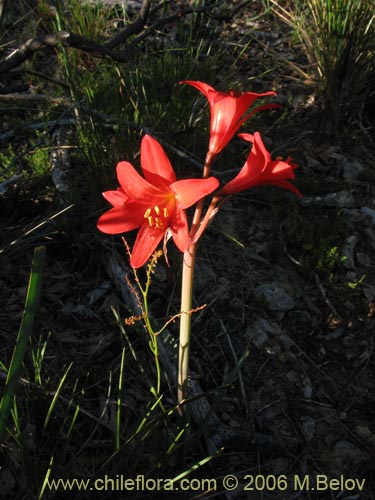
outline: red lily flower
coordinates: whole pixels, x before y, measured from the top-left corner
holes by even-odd
[[[141,177],[131,164],[127,162],[120,162],[117,166],[117,176],[121,187],[114,191],[107,191],[103,193],[104,198],[114,206],[99,218],[97,226],[100,231],[109,234],[117,234],[140,228],[133,249],[130,263],[133,268],[141,267],[150,257],[169,228],[175,243],[181,252],[187,251],[189,245],[188,226],[185,210],[218,187],[219,181],[213,177],[205,179],[189,179],[176,181],[175,173],[161,145],[149,135],[144,135],[141,145],[141,166],[145,178]]]
[[[226,184],[218,193],[219,196],[227,196],[247,189],[259,185],[273,185],[289,189],[300,197],[302,196],[298,189],[292,184],[285,179],[295,179],[294,170],[298,165],[291,163],[291,157],[285,161],[277,160],[272,160],[270,154],[264,145],[259,132],[255,132],[255,135],[247,134],[239,134],[239,136],[247,141],[252,142],[253,146],[249,155],[243,167],[236,177]]]
[[[227,93],[217,91],[208,84],[198,81],[182,81],[181,84],[188,84],[198,89],[208,100],[211,114],[209,152],[213,156],[222,151],[232,138],[242,124],[251,116],[255,113],[261,110],[279,107],[277,104],[267,104],[259,106],[252,111],[246,114],[247,111],[254,101],[260,97],[271,95],[276,95],[276,93],[271,91],[259,94],[250,92],[241,93],[231,90]]]

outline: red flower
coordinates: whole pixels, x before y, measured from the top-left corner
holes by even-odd
[[[247,92],[241,94],[231,89],[228,93],[217,91],[208,84],[198,81],[181,81],[182,84],[186,83],[196,88],[205,95],[209,103],[211,115],[210,131],[209,152],[212,156],[217,154],[222,151],[243,123],[251,116],[260,110],[280,107],[276,104],[267,104],[259,106],[252,111],[246,114],[247,110],[257,98],[270,95],[276,95],[271,91],[260,94]]]
[[[141,166],[145,178],[141,177],[131,164],[127,162],[120,162],[117,166],[117,176],[121,187],[114,191],[107,191],[103,193],[104,198],[114,206],[99,218],[97,226],[100,231],[109,234],[119,234],[140,227],[133,249],[130,263],[133,268],[141,267],[148,259],[164,236],[169,226],[174,242],[181,252],[187,251],[189,243],[188,227],[185,209],[191,206],[203,197],[215,190],[219,183],[217,178],[176,180],[176,176],[168,158],[160,144],[147,134],[143,139],[141,145]]]
[[[294,170],[298,165],[291,163],[290,157],[286,161],[276,160],[272,160],[270,154],[265,147],[258,131],[254,135],[248,134],[239,134],[239,136],[248,141],[253,142],[253,146],[244,166],[235,178],[229,182],[219,191],[218,195],[224,196],[236,193],[258,185],[273,185],[289,189],[302,198],[302,195],[295,186],[285,179],[295,179]]]

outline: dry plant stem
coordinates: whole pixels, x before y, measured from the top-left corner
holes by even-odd
[[[189,359],[190,349],[191,321],[192,299],[195,261],[197,245],[195,241],[195,236],[200,227],[200,223],[204,200],[200,200],[197,204],[194,215],[192,225],[190,232],[190,242],[189,249],[184,253],[183,262],[181,296],[181,310],[180,327],[179,350],[178,379],[178,403],[181,404],[186,398],[188,386]],[[209,175],[210,169],[214,156],[209,153],[207,155],[202,177],[206,179]],[[180,407],[180,412],[183,413],[183,407]]]

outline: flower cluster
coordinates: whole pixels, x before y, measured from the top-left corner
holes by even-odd
[[[117,166],[117,176],[121,186],[115,191],[107,191],[103,193],[104,198],[113,205],[112,209],[103,214],[98,221],[98,229],[105,233],[112,234],[117,234],[140,228],[132,251],[131,262],[132,267],[137,268],[142,266],[152,254],[169,229],[176,245],[181,252],[185,252],[188,248],[189,243],[188,224],[185,210],[207,195],[211,193],[219,186],[219,182],[216,178],[176,180],[175,173],[161,145],[149,135],[145,135],[142,140],[141,147],[141,167],[145,178],[140,176],[131,164],[127,162],[120,162]]]
[[[288,180],[294,179],[294,170],[297,166],[289,158],[284,161],[271,159],[258,131],[253,134],[238,134],[241,138],[253,144],[245,164],[236,177],[220,188],[218,179],[204,174],[204,178],[177,180],[172,166],[161,145],[148,134],[143,137],[141,145],[141,166],[144,178],[127,162],[120,162],[117,166],[117,175],[120,186],[116,191],[107,191],[102,194],[113,207],[100,217],[97,225],[99,230],[108,234],[119,234],[139,228],[133,249],[130,263],[133,268],[141,267],[149,258],[163,239],[171,235],[176,246],[182,252],[187,252],[191,239],[186,214],[186,209],[196,204],[215,191],[215,203],[219,200],[257,185],[273,185],[288,189],[300,196],[299,190]],[[183,81],[201,91],[208,100],[211,116],[209,145],[206,160],[206,174],[216,155],[224,149],[244,122],[257,111],[277,107],[275,104],[266,104],[249,111],[250,106],[260,97],[274,95],[274,91],[260,94],[248,92],[240,94],[232,90],[227,93],[217,91],[208,84],[197,81]]]

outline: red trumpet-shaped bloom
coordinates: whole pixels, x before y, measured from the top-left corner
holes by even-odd
[[[261,97],[276,94],[271,91],[259,94],[250,92],[241,93],[231,90],[226,93],[217,91],[208,84],[198,81],[182,81],[181,84],[188,84],[198,89],[207,99],[209,104],[211,116],[210,127],[209,153],[213,156],[222,151],[232,138],[242,124],[251,116],[260,110],[280,107],[276,104],[267,104],[259,106],[250,112],[246,113],[255,100]]]
[[[142,266],[152,254],[169,228],[176,245],[182,253],[187,250],[189,244],[188,227],[185,209],[191,206],[203,197],[215,190],[219,183],[217,178],[176,180],[175,173],[166,154],[160,144],[147,134],[143,139],[141,145],[141,165],[144,177],[140,175],[129,162],[120,162],[117,166],[117,176],[121,186],[115,191],[107,191],[103,193],[104,198],[114,206],[100,217],[97,224],[99,230],[108,234],[117,234],[140,228],[136,238],[130,262],[132,267],[137,268]]]
[[[219,191],[218,195],[225,196],[239,192],[258,185],[273,185],[285,188],[290,190],[302,198],[302,196],[298,189],[286,179],[295,179],[294,170],[298,165],[291,163],[290,157],[286,161],[278,160],[272,160],[270,154],[264,145],[259,132],[255,132],[255,135],[247,134],[239,134],[239,136],[247,141],[252,142],[253,146],[249,155],[243,167],[236,177],[229,182]]]

